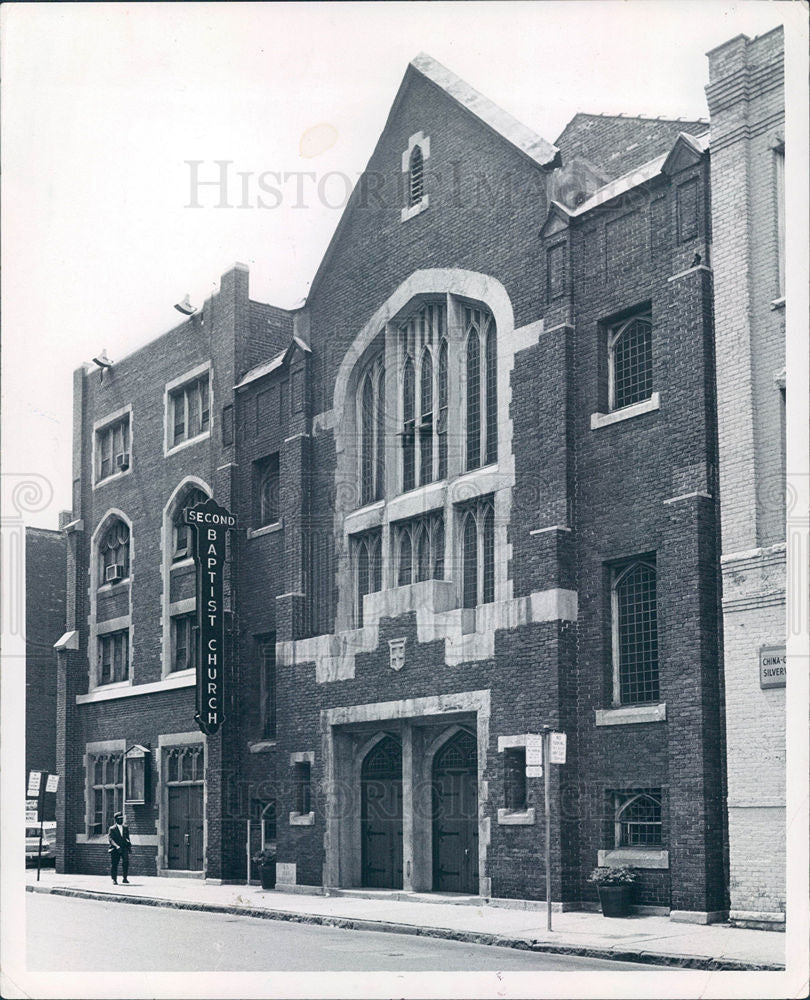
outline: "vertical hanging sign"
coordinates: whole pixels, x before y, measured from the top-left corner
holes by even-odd
[[[223,590],[226,559],[226,532],[236,529],[237,517],[210,498],[184,510],[184,521],[191,527],[194,538],[194,555],[197,573],[196,603],[197,609],[197,660],[196,711],[195,720],[204,734],[211,735],[217,732],[224,721],[225,691],[225,640]]]

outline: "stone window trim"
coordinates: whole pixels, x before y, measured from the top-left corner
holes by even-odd
[[[429,197],[424,189],[425,165],[431,154],[430,147],[430,136],[425,136],[422,130],[410,135],[407,147],[402,154],[401,162],[402,172],[405,176],[405,192],[407,204],[401,209],[401,222],[403,223],[425,211],[429,206]],[[411,171],[414,152],[417,146],[420,154],[421,178],[421,185],[416,193],[419,197],[414,197],[413,184],[414,180],[411,176]]]
[[[597,851],[597,864],[601,867],[622,867],[627,866],[643,869],[669,869],[669,850],[658,850],[634,848],[617,848]]]
[[[164,457],[168,457],[188,447],[210,438],[212,430],[214,407],[213,366],[211,359],[189,370],[166,383],[164,387]],[[186,438],[176,443],[173,442],[173,400],[178,391],[203,377],[208,372],[208,407],[209,415],[207,428],[190,438]]]
[[[595,430],[631,419],[638,416],[660,410],[660,392],[654,390],[648,399],[607,413],[595,412],[591,414],[591,430]]]
[[[283,530],[284,524],[283,518],[272,523],[256,528],[249,528],[246,532],[246,538],[249,540],[278,532]]]
[[[116,481],[131,473],[133,466],[133,430],[134,424],[133,407],[130,403],[102,417],[93,424],[91,443],[92,447],[91,463],[92,473],[92,489],[94,490],[111,482]],[[127,430],[127,446],[128,460],[126,469],[120,469],[102,478],[100,474],[100,435],[110,427],[126,420]],[[117,456],[113,455],[113,464]]]
[[[666,702],[661,702],[656,704],[630,705],[605,709],[595,709],[595,727],[605,727],[619,725],[630,725],[662,722],[666,722]]]
[[[172,672],[172,652],[171,619],[173,614],[188,613],[196,610],[196,596],[189,598],[182,602],[171,602],[171,586],[173,575],[193,565],[193,557],[175,559],[176,549],[176,520],[189,495],[196,491],[210,499],[214,494],[207,482],[196,476],[186,476],[175,487],[163,509],[161,543],[161,571],[162,585],[161,608],[161,674],[162,678],[184,674],[185,671]]]

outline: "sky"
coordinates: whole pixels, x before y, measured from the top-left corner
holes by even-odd
[[[71,504],[72,371],[105,348],[113,362],[166,331],[181,319],[172,307],[187,294],[199,305],[235,260],[249,264],[251,297],[289,308],[302,303],[352,187],[370,156],[409,61],[423,50],[551,142],[577,111],[706,118],[707,51],[737,34],[759,35],[807,8],[791,1],[566,2],[316,4],[5,4],[0,11],[3,76],[2,305],[2,475],[4,520],[17,515],[9,497],[27,497],[21,515],[27,524],[56,528],[58,512]],[[259,208],[258,174],[315,172],[315,180],[281,182],[279,197]],[[199,187],[193,197],[191,161],[199,161],[198,179],[211,180],[227,169],[227,206],[219,207],[215,189]]]

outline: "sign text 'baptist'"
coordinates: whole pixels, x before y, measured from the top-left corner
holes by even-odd
[[[208,735],[215,733],[224,722],[225,688],[225,637],[223,591],[226,557],[226,533],[236,527],[237,518],[211,499],[184,510],[184,520],[192,529],[195,539],[194,549],[197,572],[197,589],[196,594],[198,634],[197,643],[197,711],[196,720],[201,730]]]

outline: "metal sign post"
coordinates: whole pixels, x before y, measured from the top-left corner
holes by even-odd
[[[550,839],[551,835],[550,810],[550,730],[545,726],[543,731],[544,783],[545,844],[545,867],[547,910],[547,930],[552,931],[551,877],[551,862]]]

